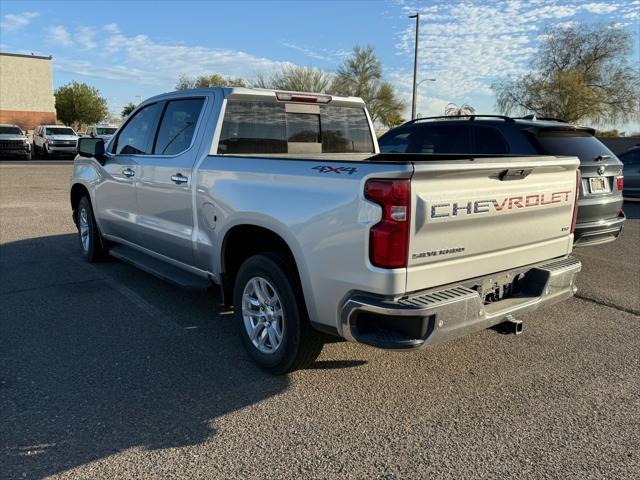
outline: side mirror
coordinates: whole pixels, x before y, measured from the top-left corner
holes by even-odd
[[[82,137],[78,139],[78,154],[83,157],[91,158],[95,158],[98,162],[104,165],[105,154],[105,150],[104,139],[99,138]]]

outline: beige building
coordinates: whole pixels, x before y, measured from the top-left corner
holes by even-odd
[[[52,77],[52,57],[6,53],[0,52],[0,123],[16,124],[25,130],[33,130],[38,124],[56,124],[56,116]]]

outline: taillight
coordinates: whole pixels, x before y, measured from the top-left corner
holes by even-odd
[[[377,267],[388,268],[401,268],[407,266],[410,223],[410,179],[371,179],[366,182],[364,195],[367,199],[379,204],[382,208],[382,218],[380,222],[371,228],[369,250],[371,263]]]
[[[618,191],[622,191],[623,189],[624,181],[624,177],[622,176],[618,176],[616,180],[617,188]]]
[[[580,170],[576,170],[576,184],[575,199],[571,227],[570,232],[574,234],[576,224],[578,209],[578,202],[581,183],[581,174]]]

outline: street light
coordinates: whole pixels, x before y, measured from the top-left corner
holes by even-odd
[[[420,15],[421,14],[417,13],[408,17],[409,18],[416,18],[415,40],[414,61],[413,89],[412,107],[411,118],[412,120],[416,118],[416,105],[417,97],[416,99],[417,91],[417,74],[418,52],[419,30],[419,25]]]
[[[417,83],[415,88],[414,95],[414,113],[415,111],[415,103],[417,103],[417,99],[418,87],[423,83],[427,81],[434,82],[436,81],[436,78],[425,78]],[[413,112],[412,115],[412,120],[416,118],[417,117]]]

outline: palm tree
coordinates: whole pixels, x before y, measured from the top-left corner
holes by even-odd
[[[465,103],[459,106],[454,103],[449,103],[446,107],[444,112],[445,116],[469,116],[475,114],[475,109],[471,106]]]

